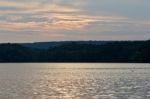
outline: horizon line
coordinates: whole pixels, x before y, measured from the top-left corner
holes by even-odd
[[[146,39],[148,40],[60,40],[56,41],[58,40],[54,41],[40,41],[26,42],[0,42],[0,44],[19,44],[32,43],[44,43],[57,42],[109,42],[122,41],[132,41],[130,42],[135,41],[146,41],[150,40],[150,39]]]

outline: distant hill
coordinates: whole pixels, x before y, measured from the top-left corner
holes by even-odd
[[[35,59],[37,54],[35,53],[38,51],[34,50],[33,50],[29,48],[23,47],[22,45],[16,44],[0,44],[0,62],[15,62],[30,61],[34,61]]]
[[[75,42],[79,44],[90,44],[99,45],[111,42],[114,42],[112,41],[59,41],[55,42],[42,42],[28,43],[22,43],[21,45],[25,46],[26,47],[34,48],[39,49],[46,49],[55,47],[60,46],[64,44],[71,43],[71,42]]]
[[[129,63],[133,62],[138,63],[150,63],[150,40],[146,41],[73,41],[53,42],[32,43],[12,44],[9,43],[5,44],[0,44],[0,62],[124,62]]]

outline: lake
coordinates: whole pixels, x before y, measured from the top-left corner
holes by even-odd
[[[150,99],[150,64],[125,64],[117,63],[119,64],[111,63],[56,63],[13,63],[7,64],[0,64],[0,99]]]

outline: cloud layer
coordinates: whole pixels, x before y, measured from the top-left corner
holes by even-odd
[[[134,40],[149,39],[150,35],[150,14],[147,12],[150,8],[150,1],[146,0],[93,0],[95,1],[89,0],[0,0],[0,42],[31,42],[35,41],[68,40]]]

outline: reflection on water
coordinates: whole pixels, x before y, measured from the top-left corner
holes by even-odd
[[[69,64],[0,64],[0,99],[150,99],[150,69],[149,64],[93,64],[71,64],[67,63]]]

